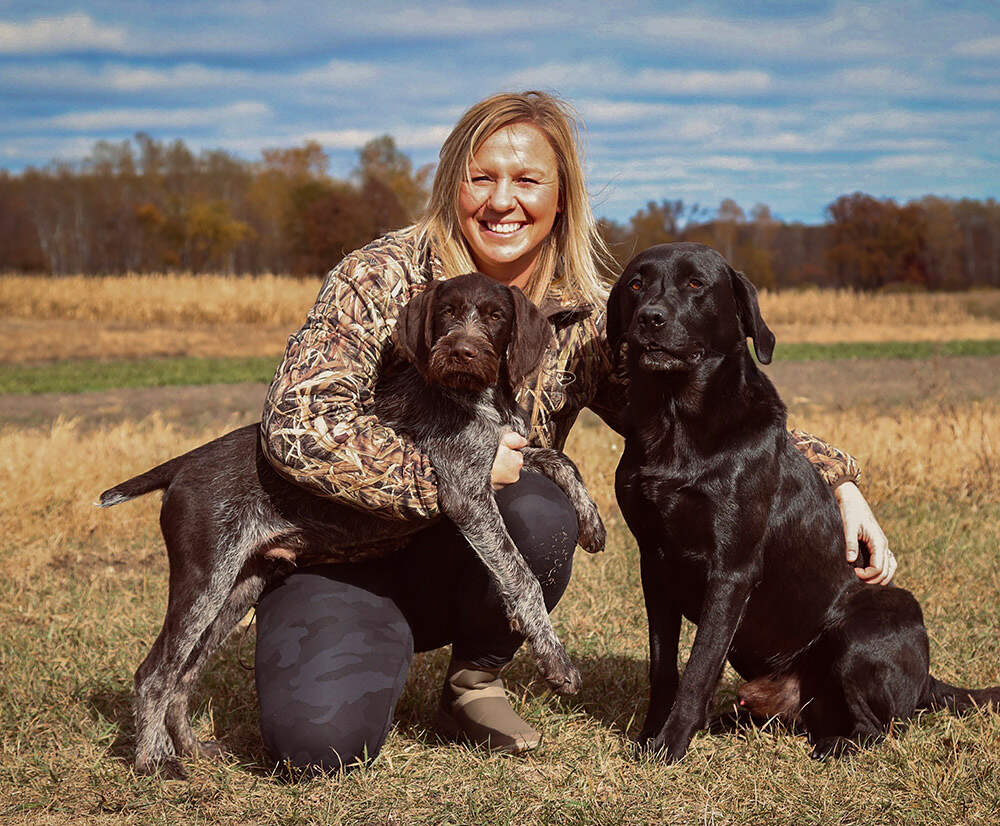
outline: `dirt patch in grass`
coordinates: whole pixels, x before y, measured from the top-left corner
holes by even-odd
[[[137,323],[66,319],[25,319],[0,317],[0,364],[38,364],[64,360],[95,359],[107,360],[178,356],[194,356],[198,357],[263,356],[279,359],[294,325],[223,324],[219,325],[204,324],[187,326],[143,325]]]
[[[955,357],[918,360],[874,359],[833,362],[778,362],[766,368],[793,414],[807,418],[810,411],[821,409],[837,410],[863,405],[881,409],[903,406],[922,405],[947,398],[951,403],[1000,397],[1000,356],[988,357]],[[42,425],[62,417],[79,418],[84,428],[99,427],[144,416],[159,410],[165,420],[186,428],[199,429],[209,422],[234,419],[246,424],[259,418],[267,387],[257,383],[245,384],[129,389],[74,394],[0,395],[0,425]]]
[[[123,421],[139,419],[159,410],[164,420],[187,429],[197,430],[212,422],[231,419],[245,424],[259,419],[267,388],[265,384],[251,383],[172,387],[122,389],[72,394],[0,395],[0,425],[36,426],[48,424],[60,417],[78,419],[84,429],[99,428]]]

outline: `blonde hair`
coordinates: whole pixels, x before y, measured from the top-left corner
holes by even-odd
[[[557,288],[563,300],[580,301],[599,307],[606,301],[608,280],[613,267],[613,260],[599,232],[588,198],[579,149],[579,129],[576,116],[569,104],[555,96],[541,91],[527,91],[522,93],[499,93],[479,102],[466,111],[443,144],[427,210],[414,228],[418,241],[429,242],[442,262],[446,275],[452,276],[476,269],[467,242],[461,231],[457,208],[460,186],[468,177],[472,158],[484,142],[498,130],[516,123],[528,123],[539,129],[549,141],[557,157],[560,210],[524,292],[538,304],[552,287]]]

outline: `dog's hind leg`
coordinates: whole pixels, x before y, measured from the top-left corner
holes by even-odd
[[[165,725],[167,712],[178,688],[178,682],[197,645],[224,606],[242,567],[241,549],[224,546],[214,530],[187,493],[171,496],[168,490],[160,517],[170,561],[170,575],[167,610],[162,629],[154,645],[135,674],[136,771],[147,774],[177,753]]]
[[[560,693],[573,694],[579,689],[581,681],[579,673],[568,657],[552,626],[545,606],[543,593],[539,582],[509,535],[491,491],[487,488],[472,492],[459,490],[439,473],[439,499],[442,510],[452,521],[463,535],[496,582],[500,596],[511,624],[527,639],[542,674],[553,689]]]
[[[203,668],[209,658],[229,635],[237,623],[256,601],[274,568],[274,563],[259,559],[252,559],[245,567],[216,618],[203,633],[191,654],[177,682],[176,688],[166,710],[165,723],[177,754],[183,756],[194,756],[213,757],[222,754],[221,746],[215,741],[200,741],[195,737],[191,724],[188,706],[190,695]]]
[[[587,490],[576,466],[568,457],[558,451],[546,448],[526,447],[521,450],[524,460],[524,468],[542,473],[562,489],[576,512],[578,521],[578,544],[591,554],[605,550],[606,532],[596,504]]]

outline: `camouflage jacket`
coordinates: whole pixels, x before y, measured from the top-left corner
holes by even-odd
[[[303,327],[291,337],[266,399],[261,425],[263,450],[278,472],[316,493],[389,518],[426,519],[439,515],[434,472],[426,456],[404,437],[381,425],[370,412],[373,389],[380,373],[399,358],[390,339],[401,307],[432,280],[444,277],[441,262],[429,249],[419,250],[405,230],[389,234],[348,255],[326,277]],[[625,390],[621,377],[615,375],[604,332],[604,310],[565,304],[554,289],[539,308],[551,321],[556,341],[536,375],[519,388],[518,401],[529,417],[531,444],[561,449],[581,409],[588,406],[619,433]],[[801,431],[791,431],[790,437],[831,486],[860,477],[854,458]]]

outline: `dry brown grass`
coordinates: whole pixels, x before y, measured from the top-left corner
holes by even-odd
[[[166,573],[153,496],[105,511],[91,505],[100,489],[218,433],[236,421],[188,429],[150,417],[89,433],[64,420],[40,429],[0,429],[0,607],[4,677],[0,684],[0,820],[16,824],[106,823],[497,824],[769,824],[992,824],[1000,811],[1000,717],[931,715],[854,759],[822,765],[808,760],[805,742],[773,726],[722,736],[698,734],[685,761],[675,768],[635,758],[627,745],[644,713],[646,634],[634,545],[612,503],[611,480],[621,441],[590,416],[579,424],[570,446],[608,519],[610,542],[606,554],[578,558],[573,581],[554,618],[586,682],[579,696],[563,702],[541,688],[523,654],[507,673],[517,709],[546,734],[542,750],[521,760],[436,742],[431,721],[447,651],[417,656],[386,747],[375,765],[348,775],[289,784],[268,777],[257,728],[252,678],[237,662],[252,660],[253,639],[232,642],[209,669],[195,704],[195,727],[203,737],[220,731],[234,756],[223,763],[189,762],[190,781],[137,778],[131,773],[130,675],[150,645],[162,619]],[[880,497],[894,489],[893,504],[883,503],[879,513],[902,560],[901,581],[920,595],[931,632],[932,658],[939,676],[969,683],[1000,682],[996,607],[1000,594],[994,551],[1000,536],[1000,498],[989,435],[996,432],[1000,405],[975,403],[937,412],[932,409],[883,416],[831,411],[809,425],[849,446],[880,471],[870,491]],[[727,669],[716,701],[731,702],[736,680]],[[968,470],[989,464],[988,483],[970,487]],[[681,653],[686,656],[693,635],[687,627]],[[900,502],[901,493],[912,489],[918,498]]]
[[[155,414],[137,421],[127,420],[104,429],[82,428],[77,420],[60,418],[39,428],[0,427],[0,534],[12,540],[16,575],[32,573],[52,560],[35,543],[51,548],[61,545],[50,541],[53,527],[76,543],[97,541],[103,553],[123,544],[139,524],[153,524],[157,497],[148,497],[126,507],[105,511],[92,507],[101,490],[246,422],[234,419],[190,430]],[[796,422],[856,455],[865,471],[867,495],[874,504],[921,497],[1000,501],[1000,400],[882,411],[855,407],[844,410],[809,410],[808,421]],[[603,513],[615,514],[613,475],[623,440],[589,414],[585,414],[570,438],[566,451],[576,460]]]
[[[294,327],[300,325],[318,292],[319,279],[299,279],[270,275],[258,276],[186,275],[87,276],[45,277],[8,275],[0,276],[0,317],[28,319],[57,319],[128,323],[138,325],[168,325],[245,324]]]
[[[962,293],[897,293],[873,294],[844,290],[813,289],[782,292],[763,291],[760,298],[762,313],[781,341],[789,342],[936,341],[967,339],[1000,339],[1000,290],[979,290]]]
[[[154,641],[166,600],[166,564],[156,520],[156,495],[103,511],[91,505],[103,488],[242,423],[232,418],[185,426],[153,415],[96,430],[65,419],[39,427],[0,426],[0,669],[0,821],[5,823],[226,824],[533,824],[742,824],[753,825],[990,824],[1000,821],[1000,715],[929,715],[854,759],[824,764],[811,762],[805,742],[773,726],[721,736],[699,733],[683,763],[674,767],[636,758],[627,746],[645,712],[647,642],[636,551],[613,502],[612,479],[622,441],[589,414],[576,425],[569,447],[609,523],[609,550],[600,556],[579,555],[572,582],[554,620],[585,680],[579,696],[563,702],[539,685],[529,659],[521,653],[506,675],[518,710],[545,733],[543,748],[520,760],[437,742],[432,718],[448,652],[430,652],[416,657],[386,747],[374,765],[347,775],[288,784],[269,776],[262,751],[252,677],[237,661],[252,661],[253,639],[234,640],[208,669],[193,708],[200,735],[222,734],[233,756],[221,763],[188,762],[189,781],[134,777],[132,772],[131,673]],[[995,556],[1000,539],[1000,484],[995,439],[1000,430],[1000,400],[953,400],[946,395],[913,407],[811,405],[804,425],[859,455],[870,479],[867,490],[902,562],[897,579],[920,597],[929,627],[935,674],[970,685],[1000,683],[1000,577]],[[721,706],[732,701],[736,677],[727,669],[716,699]],[[693,629],[685,627],[681,656],[689,651]]]
[[[277,361],[284,349],[289,335],[305,318],[293,325],[285,326],[254,325],[242,323],[186,326],[143,326],[120,322],[105,323],[97,321],[57,319],[40,320],[0,318],[0,364],[26,364],[78,359],[98,359],[105,360],[181,356],[208,357],[272,357]]]
[[[0,361],[9,363],[84,358],[136,358],[167,355],[222,356],[280,355],[289,334],[300,326],[318,291],[319,280],[271,276],[262,277],[155,275],[115,277],[70,277],[58,278],[0,275]],[[814,290],[762,293],[763,313],[781,342],[936,341],[963,339],[1000,339],[1000,289],[944,294],[862,294],[850,291]]]

